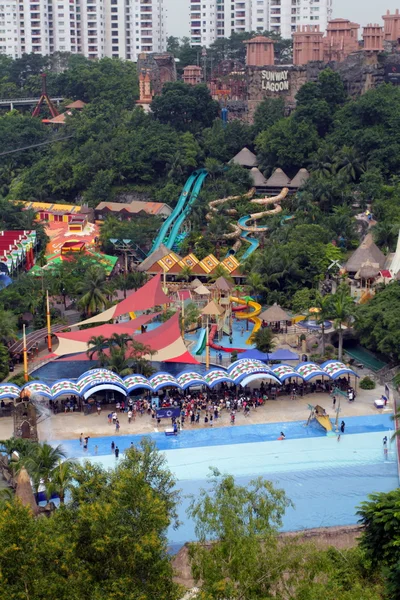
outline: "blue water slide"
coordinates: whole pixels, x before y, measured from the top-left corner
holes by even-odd
[[[259,241],[255,238],[249,236],[251,232],[243,231],[240,238],[250,244],[248,248],[242,257],[242,260],[246,260],[259,246]],[[246,226],[247,221],[251,220],[251,215],[245,215],[238,220],[238,225]],[[266,231],[265,225],[259,227],[264,231]]]
[[[167,248],[172,249],[180,229],[183,223],[189,214],[194,203],[197,199],[205,179],[209,173],[205,169],[197,170],[197,177],[192,188],[191,194],[189,199],[184,209],[175,221],[171,231],[167,240],[165,244]]]
[[[177,204],[174,209],[170,216],[166,219],[161,228],[155,240],[154,240],[151,252],[154,252],[160,246],[167,234],[170,228],[183,210],[186,203],[189,198],[192,187],[199,175],[199,171],[194,171],[189,177],[186,182],[183,188]]]

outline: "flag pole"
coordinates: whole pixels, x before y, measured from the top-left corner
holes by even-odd
[[[26,340],[25,323],[23,326],[23,360],[24,374],[24,378],[25,382],[28,382],[29,378],[28,370],[28,366],[27,347]]]
[[[210,363],[210,359],[209,340],[209,315],[207,315],[206,335],[206,368],[209,369]]]
[[[52,353],[52,348],[51,329],[50,308],[49,303],[49,297],[48,290],[46,290],[46,307],[47,327],[47,331],[48,351]]]

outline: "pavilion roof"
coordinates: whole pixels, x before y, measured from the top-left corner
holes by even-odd
[[[252,152],[245,146],[241,151],[234,156],[231,160],[232,163],[238,164],[244,167],[248,167],[249,168],[258,166],[258,161],[256,155]]]
[[[258,317],[263,321],[271,323],[271,322],[290,321],[291,317],[276,303],[264,311]]]
[[[205,315],[214,316],[220,316],[224,311],[224,309],[217,304],[214,300],[211,300],[205,307],[201,312],[201,314]]]
[[[267,186],[270,187],[284,187],[289,185],[290,179],[286,174],[281,168],[277,168],[272,174],[267,181]]]
[[[365,263],[369,262],[373,264],[377,264],[380,269],[384,267],[386,259],[383,253],[376,245],[373,241],[372,235],[368,233],[360,245],[350,257],[345,266],[347,272],[357,273]]]

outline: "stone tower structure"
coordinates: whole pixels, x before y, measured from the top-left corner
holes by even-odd
[[[246,66],[256,66],[260,67],[267,66],[271,66],[275,64],[274,49],[274,43],[272,39],[262,36],[257,36],[257,37],[244,41],[247,49],[246,54]]]
[[[380,52],[384,50],[383,46],[384,32],[383,28],[377,24],[369,24],[363,28],[364,51]]]
[[[34,441],[38,441],[37,424],[37,416],[36,409],[28,395],[15,399],[13,418],[14,426],[14,437],[19,438],[29,439]]]
[[[304,65],[311,61],[322,61],[324,57],[323,31],[322,33],[318,25],[305,25],[301,26],[298,26],[296,32],[293,33],[293,65]]]
[[[324,40],[324,61],[327,62],[334,61],[341,62],[350,54],[359,50],[358,37],[359,24],[354,23],[346,19],[337,18],[329,22]]]
[[[138,104],[150,104],[152,100],[153,96],[151,88],[151,79],[149,71],[142,71],[139,76],[139,91],[140,95],[139,99]]]
[[[183,80],[185,84],[192,85],[199,85],[202,81],[203,71],[201,67],[196,65],[187,65],[183,70]]]
[[[392,15],[388,9],[386,15],[383,15],[384,25],[384,40],[389,41],[400,42],[400,14],[399,9],[396,9],[395,13]]]

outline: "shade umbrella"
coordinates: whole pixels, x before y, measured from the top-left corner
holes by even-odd
[[[291,317],[278,305],[275,302],[273,305],[261,313],[259,316],[260,319],[268,323],[272,323],[284,321],[290,321]]]
[[[224,309],[218,305],[215,301],[211,300],[204,308],[201,312],[201,314],[208,316],[220,316],[224,311]]]
[[[195,293],[199,295],[210,295],[211,292],[210,291],[205,285],[202,284],[194,290],[194,294]]]

